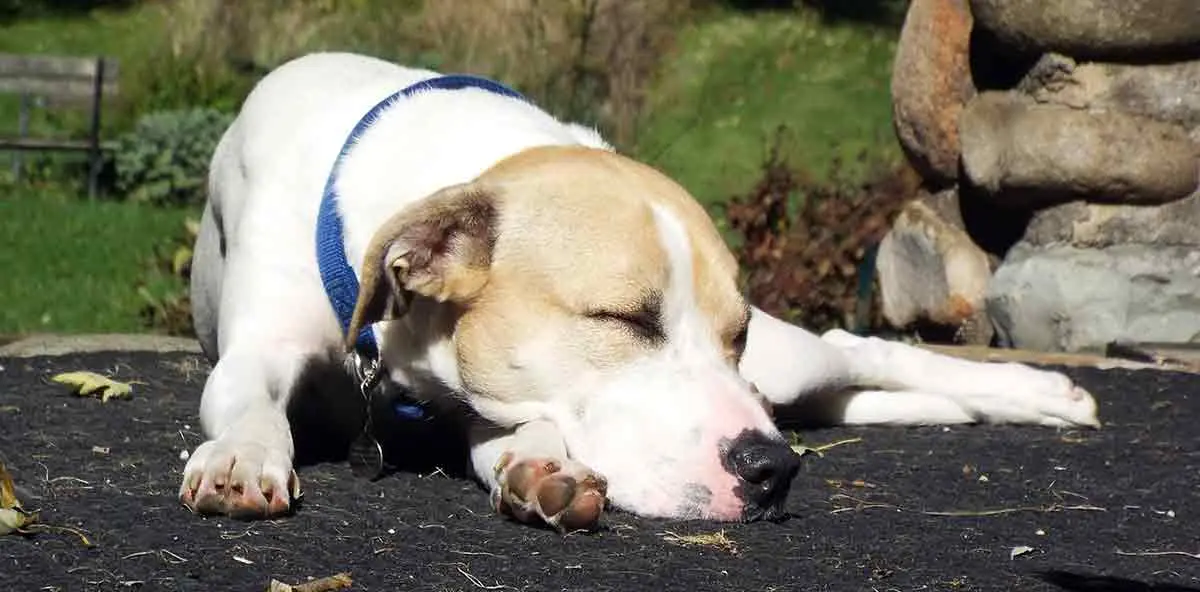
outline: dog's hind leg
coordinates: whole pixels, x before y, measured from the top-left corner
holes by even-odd
[[[549,421],[534,420],[512,428],[503,428],[487,425],[475,425],[471,431],[471,457],[475,473],[491,493],[494,506],[498,512],[525,523],[543,523],[563,532],[596,527],[604,508],[607,485],[604,477],[568,457],[565,442],[557,427]]]

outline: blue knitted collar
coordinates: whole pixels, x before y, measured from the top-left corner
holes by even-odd
[[[337,205],[337,179],[343,160],[358,140],[378,119],[381,114],[404,98],[425,90],[453,90],[469,88],[481,89],[500,95],[526,100],[522,95],[494,81],[469,75],[445,75],[415,83],[385,98],[369,110],[358,122],[351,131],[333,165],[325,185],[316,227],[316,252],[319,269],[326,293],[342,327],[343,334],[348,331],[359,290],[359,281],[346,256],[343,225]],[[357,336],[355,350],[361,355],[370,359],[378,358],[379,350],[371,325],[366,325]]]

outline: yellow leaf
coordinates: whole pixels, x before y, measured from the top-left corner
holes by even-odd
[[[16,498],[15,489],[11,476],[8,472],[4,464],[0,461],[0,509],[20,508],[22,503]]]
[[[349,573],[340,573],[332,576],[309,581],[301,584],[294,585],[290,585],[275,579],[271,579],[267,592],[328,592],[352,587],[353,581]]]
[[[11,508],[0,508],[0,536],[7,535],[18,531],[26,525],[28,519],[24,513],[17,509]]]
[[[193,255],[191,247],[179,247],[174,253],[172,257],[172,273],[179,276],[192,259]]]
[[[106,402],[111,398],[128,398],[131,394],[133,388],[130,384],[116,381],[96,373],[84,371],[57,374],[53,377],[52,381],[72,387],[75,393],[81,396],[86,396],[98,394],[102,402]]]
[[[4,465],[0,462],[0,537],[14,532],[18,532],[37,521],[37,513],[28,513],[23,510],[21,504],[15,493],[15,488],[10,475]]]

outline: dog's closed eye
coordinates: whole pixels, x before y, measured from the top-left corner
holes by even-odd
[[[741,325],[737,332],[732,339],[731,345],[735,360],[740,362],[741,359],[745,351],[748,335],[748,323]]]
[[[599,310],[588,312],[585,316],[590,319],[603,322],[616,323],[631,331],[639,338],[652,341],[659,341],[666,338],[662,324],[661,315],[657,307],[642,307],[634,310]]]

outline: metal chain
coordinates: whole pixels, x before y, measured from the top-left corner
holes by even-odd
[[[347,364],[357,380],[365,411],[365,418],[362,431],[352,444],[349,453],[349,460],[352,471],[355,475],[373,480],[380,478],[384,472],[384,457],[382,447],[377,438],[373,435],[372,394],[382,381],[381,360],[376,356],[367,361],[357,352],[352,352],[348,357]]]

